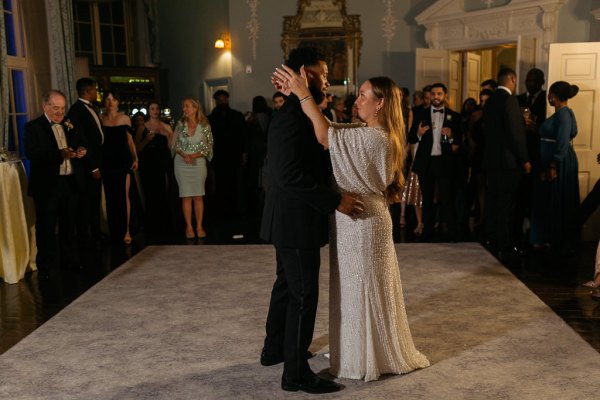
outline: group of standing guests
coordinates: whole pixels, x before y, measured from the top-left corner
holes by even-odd
[[[161,109],[156,101],[148,105],[148,117],[138,112],[132,120],[119,110],[120,95],[110,90],[103,98],[105,112],[100,116],[94,107],[97,96],[96,82],[88,77],[77,81],[78,98],[65,115],[66,97],[59,91],[51,91],[43,97],[44,115],[27,124],[25,138],[26,155],[31,161],[30,193],[34,198],[37,220],[38,269],[47,272],[56,260],[54,228],[59,222],[59,241],[63,263],[75,267],[81,266],[75,240],[95,242],[101,238],[101,192],[104,187],[107,219],[111,238],[127,245],[132,242],[131,221],[133,197],[144,205],[144,229],[148,235],[159,235],[168,223],[171,192],[176,180],[187,238],[206,238],[203,222],[207,178],[214,173],[214,214],[222,218],[241,218],[249,204],[259,215],[268,178],[264,173],[266,163],[266,133],[271,117],[285,103],[285,96],[279,92],[273,95],[274,111],[260,95],[253,99],[253,112],[245,116],[229,107],[229,93],[218,90],[214,96],[216,107],[207,118],[197,99],[187,98],[182,101],[182,117],[173,129],[160,119]],[[407,181],[402,197],[403,203],[414,206],[417,222],[414,233],[424,241],[431,240],[440,221],[448,240],[458,240],[472,207],[478,207],[484,240],[504,253],[516,252],[523,241],[524,219],[531,223],[527,240],[535,247],[558,247],[569,252],[577,241],[579,197],[576,156],[571,142],[577,133],[575,118],[567,100],[576,95],[578,88],[565,82],[555,82],[549,89],[548,100],[557,112],[545,121],[546,94],[541,88],[544,83],[543,72],[535,68],[526,75],[527,94],[514,97],[517,75],[511,70],[500,71],[497,85],[492,81],[483,82],[479,105],[472,99],[467,99],[460,114],[447,107],[447,88],[439,82],[414,93],[414,106],[410,108],[408,90],[403,90],[402,112],[408,127],[411,160],[406,171]],[[352,121],[356,111],[347,114],[343,98],[323,102],[323,113],[340,122]],[[134,173],[139,168],[140,185],[135,184]],[[405,224],[403,208],[401,225]]]
[[[186,239],[206,238],[204,196],[211,191],[210,213],[216,225],[223,221],[238,221],[248,213],[248,206],[260,218],[267,178],[263,172],[266,149],[266,132],[272,113],[264,98],[257,96],[253,102],[253,112],[246,117],[229,106],[229,93],[221,89],[213,95],[216,106],[207,117],[197,99],[185,98],[182,102],[182,117],[173,127],[161,120],[161,107],[156,101],[147,104],[147,116],[138,111],[132,118],[119,111],[120,95],[112,90],[105,92],[102,104],[104,111],[100,114],[96,105],[98,96],[97,84],[92,78],[80,78],[76,84],[78,98],[67,111],[65,94],[52,89],[42,100],[45,115],[27,124],[25,136],[26,155],[31,162],[29,193],[34,197],[37,216],[37,262],[41,277],[47,275],[58,264],[80,269],[79,249],[102,241],[102,195],[104,191],[106,218],[111,241],[128,245],[132,243],[132,237],[140,218],[147,241],[154,242],[161,241],[176,224],[172,218],[178,208],[172,199],[180,196]],[[60,253],[56,252],[55,227],[58,222]],[[285,102],[285,96],[273,96],[276,108]],[[51,137],[50,131],[61,131],[61,136]]]
[[[579,211],[578,165],[572,142],[578,131],[573,111],[568,106],[568,100],[577,94],[578,87],[562,81],[551,84],[548,94],[541,89],[545,82],[543,72],[537,68],[529,71],[525,80],[527,92],[516,97],[517,77],[512,69],[502,69],[498,75],[498,81],[489,80],[482,83],[479,105],[473,98],[465,100],[460,114],[448,108],[446,86],[437,82],[414,94],[415,105],[406,111],[405,119],[411,121],[408,138],[412,160],[406,173],[407,179],[402,203],[414,206],[417,222],[414,233],[424,241],[431,240],[437,226],[441,226],[447,240],[458,241],[468,224],[469,217],[473,209],[477,211],[476,225],[480,230],[482,241],[502,254],[520,254],[525,244],[530,244],[535,248],[554,248],[561,252],[572,252],[576,243],[580,226]],[[546,120],[546,96],[549,104],[555,108],[555,113]],[[405,224],[403,211],[400,226]]]
[[[197,100],[189,98],[182,101],[183,115],[173,131],[170,125],[160,121],[160,105],[154,101],[148,105],[148,117],[138,113],[134,117],[134,126],[129,116],[119,111],[120,96],[115,92],[110,90],[105,93],[103,101],[105,112],[100,115],[94,105],[97,98],[96,82],[89,78],[80,78],[76,84],[78,98],[66,112],[66,96],[58,90],[50,90],[42,99],[43,115],[25,125],[25,152],[31,166],[28,193],[33,197],[36,211],[37,266],[40,278],[49,278],[57,264],[74,269],[81,269],[80,247],[98,243],[102,237],[101,228],[102,194],[104,189],[106,217],[111,240],[128,245],[132,243],[131,222],[133,198],[143,200],[145,211],[144,225],[148,233],[158,232],[165,227],[165,215],[168,215],[170,178],[173,170],[179,187],[187,237],[206,237],[202,223],[204,184],[207,174],[206,160],[211,158],[213,142],[210,125]],[[192,227],[191,208],[195,209],[196,226]],[[59,243],[57,254],[55,230],[58,223]],[[139,166],[140,185],[136,185],[135,172]]]
[[[486,240],[499,251],[500,258],[523,253],[522,243],[529,243],[536,249],[551,248],[561,254],[572,253],[579,239],[580,220],[579,215],[578,163],[572,142],[577,134],[577,126],[574,113],[568,106],[568,100],[577,94],[578,87],[563,81],[554,82],[550,87],[547,94],[548,103],[554,108],[554,112],[549,118],[545,119],[545,107],[535,105],[545,103],[546,93],[540,89],[544,83],[543,74],[538,68],[528,72],[526,80],[527,94],[519,97],[513,95],[517,87],[517,76],[513,70],[505,69],[498,74],[498,87],[483,107],[483,131],[484,135],[483,166],[487,179],[485,208]],[[529,220],[529,229],[526,228],[525,220]]]

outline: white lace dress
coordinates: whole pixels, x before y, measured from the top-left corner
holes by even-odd
[[[383,374],[400,374],[429,366],[428,359],[415,348],[409,328],[405,309],[398,262],[392,236],[392,222],[383,192],[392,180],[391,155],[391,144],[388,133],[383,130],[354,125],[334,125],[329,130],[329,147],[335,181],[340,191],[359,193],[363,196],[366,211],[356,220],[336,211],[332,219],[330,243],[330,345],[331,373],[338,377],[355,379],[376,380]]]

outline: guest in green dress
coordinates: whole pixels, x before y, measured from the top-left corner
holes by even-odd
[[[548,101],[555,109],[555,113],[542,124],[539,130],[540,140],[539,149],[540,159],[534,169],[534,190],[530,238],[532,245],[537,248],[550,246],[565,254],[573,251],[579,236],[579,204],[578,161],[572,142],[577,134],[577,126],[574,113],[568,106],[568,100],[578,93],[578,87],[563,81],[553,83],[548,92]]]

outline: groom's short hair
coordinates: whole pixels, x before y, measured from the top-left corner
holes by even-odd
[[[308,47],[301,47],[293,49],[290,53],[288,59],[286,63],[287,66],[297,72],[299,72],[302,65],[307,66],[313,66],[318,65],[320,61],[325,61],[325,58],[321,52],[316,48],[306,46]]]

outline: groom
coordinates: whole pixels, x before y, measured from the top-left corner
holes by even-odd
[[[326,393],[340,390],[340,384],[319,377],[313,373],[307,360],[312,355],[307,351],[312,339],[317,308],[319,285],[320,249],[328,240],[328,215],[336,210],[349,215],[357,213],[363,204],[350,194],[339,194],[329,186],[331,171],[327,154],[316,138],[309,119],[303,113],[300,100],[292,93],[271,122],[268,131],[268,171],[271,181],[266,197],[261,229],[261,238],[273,243],[276,250],[277,277],[273,286],[266,324],[266,336],[260,364],[267,366],[285,362],[281,385],[283,390],[313,393]],[[329,86],[327,78],[328,69],[323,56],[314,48],[304,47],[295,49],[290,53],[287,65],[298,73],[304,64],[311,93],[318,105],[322,101]]]

